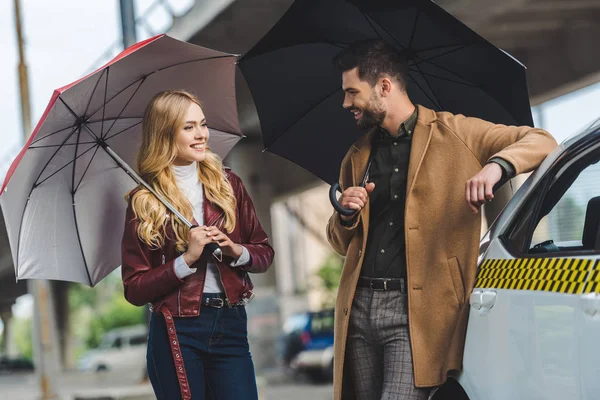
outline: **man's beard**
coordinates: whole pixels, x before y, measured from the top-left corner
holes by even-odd
[[[386,116],[386,111],[381,103],[381,101],[372,95],[368,102],[362,110],[362,117],[357,121],[357,125],[361,130],[365,131],[369,131],[376,126],[380,126],[383,122]]]

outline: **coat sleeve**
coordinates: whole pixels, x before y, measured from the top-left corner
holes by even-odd
[[[449,122],[450,127],[478,159],[481,165],[485,165],[490,159],[498,157],[511,163],[517,174],[528,172],[538,167],[547,155],[556,148],[557,142],[549,133],[541,129],[524,126],[509,126],[493,123],[479,119],[456,115]]]
[[[248,250],[250,257],[249,263],[237,268],[253,273],[261,273],[266,272],[271,265],[274,257],[274,250],[269,242],[268,237],[260,223],[258,218],[251,198],[247,192],[240,178],[229,170],[230,181],[236,190],[237,195],[237,207],[238,209],[237,222],[240,226],[240,230],[242,241],[240,244]]]
[[[134,213],[130,201],[126,213],[125,228],[122,241],[122,263],[121,270],[124,287],[124,297],[132,304],[138,306],[153,302],[177,289],[184,281],[178,278],[174,269],[174,259],[165,264],[154,267],[151,264],[151,249],[138,238],[137,231],[139,222]]]
[[[341,221],[340,215],[335,209],[327,224],[326,231],[328,241],[334,250],[339,254],[343,256],[346,256],[350,242],[360,222],[361,215],[356,216],[351,225],[344,225]],[[340,187],[344,190],[352,185],[352,181],[351,172],[349,167],[349,157],[347,154],[342,163],[340,171],[340,177],[339,181]]]

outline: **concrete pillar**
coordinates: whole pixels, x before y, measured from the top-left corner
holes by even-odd
[[[265,274],[249,274],[255,286],[255,299],[247,306],[248,317],[248,334],[254,361],[257,372],[276,365],[277,356],[275,343],[280,330],[279,315],[279,303],[276,285],[276,266],[274,263]],[[265,163],[261,144],[258,140],[245,139],[236,146],[225,162],[242,180],[254,204],[258,218],[273,244],[270,210],[275,191],[271,183]]]
[[[53,400],[57,399],[57,380],[61,370],[58,337],[56,326],[56,315],[53,298],[53,293],[52,286],[49,281],[39,280],[27,280],[28,292],[34,296],[34,309],[32,321],[32,333],[33,355],[37,378],[42,395],[41,400]]]
[[[12,312],[10,310],[6,311],[0,312],[0,319],[3,325],[2,344],[0,350],[0,354],[9,355],[9,351],[10,347],[9,345],[12,339],[11,332]]]
[[[51,283],[53,295],[53,305],[56,312],[56,327],[57,331],[59,360],[63,369],[69,369],[74,367],[73,353],[71,336],[70,326],[68,294],[71,283],[59,281],[52,281]]]

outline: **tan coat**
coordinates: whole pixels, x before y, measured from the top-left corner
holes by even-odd
[[[479,119],[439,112],[418,106],[418,120],[413,134],[408,173],[405,221],[405,230],[410,332],[414,365],[415,384],[419,387],[437,386],[445,382],[449,370],[461,369],[468,310],[468,297],[475,282],[480,231],[480,214],[474,214],[467,205],[465,199],[465,182],[479,172],[491,157],[500,157],[514,165],[517,174],[533,170],[556,146],[556,141],[545,131],[533,128],[496,125]],[[345,353],[349,316],[366,246],[369,218],[368,202],[353,227],[342,227],[337,211],[332,215],[327,227],[328,240],[335,250],[346,257],[341,278],[335,309],[334,379],[334,399],[341,400],[343,383],[343,399],[353,398],[350,379],[343,380]],[[342,163],[340,175],[340,186],[344,189],[361,182],[371,150],[372,131],[360,139],[351,147]]]

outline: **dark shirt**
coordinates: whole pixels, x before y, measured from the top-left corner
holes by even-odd
[[[397,137],[393,137],[382,128],[374,135],[371,154],[371,164],[368,180],[375,183],[375,189],[370,195],[370,210],[369,229],[365,254],[361,270],[361,276],[373,278],[406,278],[405,221],[405,211],[408,169],[412,137],[417,121],[417,108],[414,113],[404,122],[400,126]],[[516,174],[513,165],[505,160],[494,156],[489,162],[495,162],[501,166],[503,173],[503,180],[511,179]],[[353,221],[342,221],[342,225],[351,226]]]
[[[374,135],[371,156],[371,166],[369,172],[369,182],[375,182],[375,189],[370,195],[370,211],[369,230],[364,261],[361,271],[361,276],[372,277],[400,278],[406,276],[405,237],[404,230],[407,177],[412,135],[417,121],[417,109],[405,122],[400,125],[397,138],[391,135],[383,129]]]

